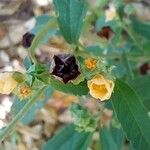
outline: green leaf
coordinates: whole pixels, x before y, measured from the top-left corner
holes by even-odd
[[[27,71],[30,67],[31,65],[32,67],[32,63],[29,57],[25,57],[25,60],[24,58],[23,63]]]
[[[133,71],[132,70],[131,65],[128,59],[127,55],[128,54],[124,51],[122,55],[122,62],[126,70],[127,74],[127,78],[129,81],[133,79],[134,77]]]
[[[115,150],[118,149],[116,150],[121,150],[123,145],[124,139],[124,134],[122,128],[111,122],[111,124],[109,128],[104,127],[100,129],[100,143],[102,150],[113,150],[111,149]]]
[[[116,77],[117,78],[123,78],[124,77],[126,73],[126,69],[123,64],[121,61],[121,63],[119,62],[120,63],[117,62],[111,61],[114,62],[115,67],[114,67],[112,71],[112,75]]]
[[[103,50],[98,46],[93,46],[95,45],[91,46],[90,46],[85,49],[86,51],[96,56],[101,56],[103,54]]]
[[[124,136],[123,129],[121,128],[113,127],[111,124],[110,131],[110,132],[114,140],[117,145],[118,149],[121,150],[124,140]]]
[[[62,34],[67,42],[70,43],[77,43],[79,38],[83,22],[84,17],[86,16],[87,8],[87,0],[54,0],[54,4],[56,9],[58,13],[58,21]]]
[[[50,82],[51,87],[52,87],[57,90],[61,91],[65,93],[68,93],[81,96],[82,95],[87,95],[88,93],[88,89],[87,84],[84,80],[84,82],[81,82],[77,85],[75,85],[71,83],[64,84],[64,83],[60,81],[53,78],[52,78]]]
[[[47,88],[44,93],[45,98],[42,100],[40,100],[36,103],[35,103],[28,113],[24,116],[22,120],[21,120],[23,124],[27,124],[31,122],[34,118],[36,114],[36,111],[40,109],[46,104],[49,99],[49,98],[52,94],[52,90],[51,88]],[[16,116],[19,112],[24,106],[28,101],[26,100],[20,100],[16,97],[15,96],[14,100],[11,110],[13,114],[13,116]]]
[[[41,87],[42,82],[47,84],[49,83],[50,74],[49,73],[49,65],[42,64],[38,64],[38,62],[36,65],[34,64],[29,67],[27,71],[27,82],[30,86],[31,85],[37,81],[39,80],[40,81],[36,83],[39,83],[39,87],[40,85]]]
[[[149,93],[150,85],[150,75],[143,75],[145,76],[136,77],[133,81],[132,79],[129,83],[130,86],[134,88],[134,90],[135,90],[142,101],[145,107],[149,110],[150,110],[150,101],[149,103],[150,99],[150,91]]]
[[[143,23],[137,20],[133,19],[132,20],[132,27],[135,32],[139,34],[143,37],[148,39],[149,41],[150,39],[150,24],[146,23]]]
[[[102,150],[119,150],[119,149],[116,143],[109,130],[110,129],[105,128],[101,128],[100,131],[100,141]]]
[[[143,100],[149,100],[150,98],[150,75],[147,75],[143,76],[137,77],[129,82],[129,85],[134,88],[139,97]]]
[[[119,80],[116,80],[116,83],[114,93],[112,97],[112,101],[114,109],[116,113],[118,119],[122,126],[122,127],[126,134],[128,139],[131,141],[133,148],[135,148],[137,150],[149,150],[150,148],[150,119],[148,115],[148,113],[144,106],[135,92],[135,91],[126,84],[123,82]]]
[[[69,125],[63,129],[51,139],[43,146],[42,150],[87,150],[87,149],[91,142],[92,134],[87,132],[79,132],[75,131],[75,127],[72,123],[71,125]]]

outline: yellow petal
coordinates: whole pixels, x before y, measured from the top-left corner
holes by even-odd
[[[92,79],[87,82],[89,90],[91,96],[97,99],[100,99],[101,101],[110,99],[114,86],[114,85],[113,81],[105,79],[104,76],[100,75],[97,75],[92,78],[94,79]]]
[[[0,73],[0,93],[3,94],[7,94],[7,95],[11,93],[15,88],[17,86],[17,82],[12,78],[12,73],[6,72],[4,73]]]

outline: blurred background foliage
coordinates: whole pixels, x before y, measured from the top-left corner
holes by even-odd
[[[106,58],[105,63],[114,66],[113,71],[114,76],[122,79],[128,83],[131,87],[135,89],[147,110],[150,111],[150,95],[149,91],[150,87],[150,17],[150,0],[89,0],[89,6],[87,15],[85,19],[80,40],[82,44],[86,46],[86,51],[94,55]],[[16,130],[13,131],[10,137],[3,141],[0,150],[38,150],[42,148],[44,150],[70,150],[70,142],[72,145],[72,150],[86,150],[87,148],[93,150],[127,150],[131,150],[132,148],[113,112],[112,104],[108,101],[105,106],[105,110],[101,115],[101,122],[98,126],[103,125],[99,132],[98,128],[94,133],[79,133],[74,130],[74,124],[67,125],[64,129],[60,129],[73,121],[70,113],[67,108],[74,102],[76,102],[80,99],[78,96],[70,95],[60,92],[61,91],[74,94],[78,92],[72,85],[61,86],[60,84],[55,82],[53,86],[56,90],[50,87],[42,94],[38,101],[26,115],[17,126]],[[17,70],[23,72],[31,65],[27,57],[27,50],[21,44],[23,34],[29,31],[36,34],[55,15],[54,8],[51,0],[0,0],[0,71],[8,71]],[[61,52],[66,52],[70,47],[62,36],[58,26],[50,30],[42,41],[36,52],[36,56],[41,63],[46,63],[51,60],[52,56]],[[0,95],[0,128],[5,127],[8,123],[18,112],[21,108],[25,105],[26,101],[21,101],[11,95],[10,96]],[[83,99],[86,106],[92,113],[97,114],[99,110],[103,108],[103,105],[89,97]],[[105,20],[105,11],[108,7],[109,3],[113,3],[120,17],[106,23]],[[99,32],[105,26],[110,27],[112,30],[111,40],[105,39],[99,36]],[[82,93],[87,93],[87,88],[83,89],[82,83],[79,87]],[[60,130],[61,130],[59,134],[55,134]],[[24,60],[24,66],[22,65]]]

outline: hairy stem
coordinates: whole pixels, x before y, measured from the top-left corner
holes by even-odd
[[[51,28],[54,28],[56,24],[56,18],[54,18],[49,21],[48,22],[42,29],[43,30],[40,30],[36,36],[33,41],[30,49],[29,50],[29,54],[33,63],[37,63],[37,61],[35,57],[35,52],[36,48],[40,43],[45,36]]]
[[[1,141],[5,139],[3,138],[6,138],[9,134],[9,132],[10,134],[13,128],[14,130],[14,128],[20,119],[22,119],[25,115],[31,108],[35,103],[38,99],[38,98],[42,92],[47,88],[45,87],[43,87],[43,88],[37,91],[35,95],[34,95],[32,99],[30,99],[20,111],[10,123],[5,129],[0,132],[0,143],[3,142]]]

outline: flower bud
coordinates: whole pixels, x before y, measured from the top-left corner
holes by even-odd
[[[111,21],[116,17],[117,13],[116,15],[116,9],[113,4],[111,4],[108,9],[105,10],[106,19],[106,23],[107,21]]]
[[[149,63],[145,63],[141,65],[139,69],[141,75],[142,74],[143,75],[148,74],[148,73],[150,70],[150,64]]]
[[[74,123],[76,126],[76,130],[80,132],[84,131],[85,132],[93,132],[95,130],[96,126],[96,121],[93,115],[89,112],[87,108],[82,106],[78,104],[72,104],[70,108],[70,111],[74,119]]]
[[[100,99],[102,101],[110,99],[111,95],[113,91],[114,86],[114,82],[110,80],[105,79],[104,76],[100,75],[96,75],[95,77],[94,75],[94,78],[88,81],[88,87],[90,91],[90,95],[95,98],[98,99]]]
[[[25,75],[19,72],[14,72],[12,75],[13,78],[19,83],[21,83],[25,81]]]
[[[28,32],[23,35],[22,44],[25,48],[29,48],[30,47],[35,36],[34,34]]]
[[[92,58],[89,58],[85,59],[85,65],[87,69],[95,69],[96,68],[97,60]]]
[[[97,35],[101,38],[105,38],[106,40],[110,40],[112,37],[114,32],[113,31],[109,26],[104,26],[101,30],[97,32]]]
[[[78,66],[76,63],[76,60],[74,56],[70,54],[62,54],[58,55],[55,55],[53,59],[54,59],[54,66],[53,66],[51,74],[61,78],[62,79],[64,83],[66,83],[71,80],[76,79],[79,74],[80,74]]]
[[[9,95],[16,87],[18,83],[13,77],[13,73],[7,72],[3,72],[5,73],[0,73],[0,93],[3,94]]]

